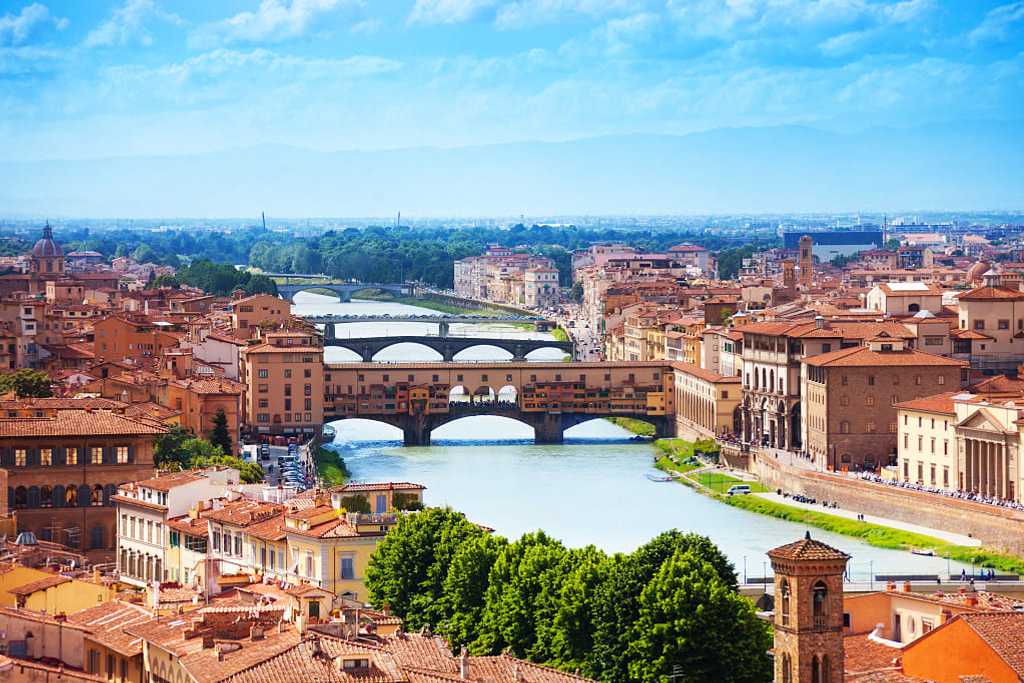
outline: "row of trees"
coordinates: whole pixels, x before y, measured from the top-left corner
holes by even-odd
[[[737,593],[737,580],[732,565],[707,537],[671,531],[661,534],[632,553],[609,555],[592,546],[572,550],[538,530],[512,542],[487,532],[452,509],[432,508],[403,518],[375,550],[367,571],[367,586],[372,603],[387,606],[404,619],[409,630],[428,627],[448,638],[454,649],[465,645],[475,654],[509,653],[609,682],[661,682],[674,673],[677,681],[763,682],[772,678],[767,652],[771,645],[768,625],[756,617],[752,603]]]
[[[178,269],[174,276],[161,276],[151,283],[152,287],[169,286],[173,287],[183,284],[189,285],[219,296],[225,296],[237,289],[243,290],[246,294],[267,293],[276,295],[277,291],[276,283],[268,277],[240,270],[231,265],[202,259],[193,262],[185,267]]]
[[[13,392],[17,398],[43,398],[53,396],[51,379],[47,373],[39,370],[23,368],[0,376],[0,395]]]

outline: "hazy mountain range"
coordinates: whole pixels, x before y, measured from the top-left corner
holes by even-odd
[[[907,129],[875,128],[855,133],[836,133],[800,126],[724,129],[686,135],[622,135],[556,143],[530,142],[448,149],[431,148],[324,152],[274,145],[185,156],[135,157],[66,161],[0,162],[0,215],[27,214],[88,217],[221,216],[257,215],[262,209],[273,216],[385,216],[400,210],[407,216],[554,214],[680,214],[687,213],[1019,209],[1024,207],[1024,123],[987,123],[923,125]]]

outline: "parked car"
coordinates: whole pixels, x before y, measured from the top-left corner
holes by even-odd
[[[750,494],[752,491],[750,486],[746,484],[738,484],[730,486],[727,492],[728,495],[743,495]]]

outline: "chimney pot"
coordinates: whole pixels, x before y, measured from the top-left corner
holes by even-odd
[[[902,589],[903,592],[907,593],[911,592],[911,582],[909,581],[904,581]]]

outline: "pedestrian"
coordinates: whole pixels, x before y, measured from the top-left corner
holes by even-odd
[[[966,570],[962,567],[961,572],[960,581],[962,582],[966,581]]]

